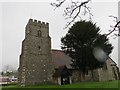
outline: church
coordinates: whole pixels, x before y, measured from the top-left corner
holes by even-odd
[[[52,50],[51,47],[51,38],[49,35],[49,23],[47,23],[31,19],[30,18],[25,28],[25,38],[22,43],[21,55],[20,56],[18,72],[18,85],[23,86],[35,85],[44,84],[60,84],[58,85],[69,84],[74,83],[82,81],[93,81],[91,80],[98,81],[103,81],[118,80],[119,78],[119,73],[118,68],[115,62],[110,58],[107,60],[103,68],[101,68],[97,69],[92,72],[91,71],[87,71],[84,78],[80,76],[80,71],[76,69],[73,69],[70,64],[72,63],[71,61],[72,59],[63,52],[60,50]]]

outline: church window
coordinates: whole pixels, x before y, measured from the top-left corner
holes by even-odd
[[[41,52],[41,47],[39,46],[38,47],[38,48]]]
[[[39,51],[41,49],[39,45],[38,47]]]
[[[38,30],[38,37],[41,37],[41,32],[42,31]]]

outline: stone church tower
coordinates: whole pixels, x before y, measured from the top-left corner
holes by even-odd
[[[53,72],[54,74],[54,68],[51,55],[51,39],[49,35],[49,24],[44,22],[36,21],[38,20],[29,19],[29,21],[27,25],[26,24],[25,38],[22,43],[22,51],[20,57],[20,63],[18,71],[18,81],[19,85],[23,86],[32,85],[47,83],[51,83],[53,79],[52,78]]]

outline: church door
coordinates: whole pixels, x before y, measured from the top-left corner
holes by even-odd
[[[67,77],[61,77],[61,85],[70,84],[70,80],[69,76]]]

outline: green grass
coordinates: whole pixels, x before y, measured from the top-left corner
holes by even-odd
[[[43,85],[35,86],[23,87],[19,87],[15,85],[5,86],[1,87],[4,89],[9,88],[14,88],[15,89],[16,87],[16,90],[19,88],[118,88],[118,81],[109,81],[107,82],[82,82],[68,85]]]

